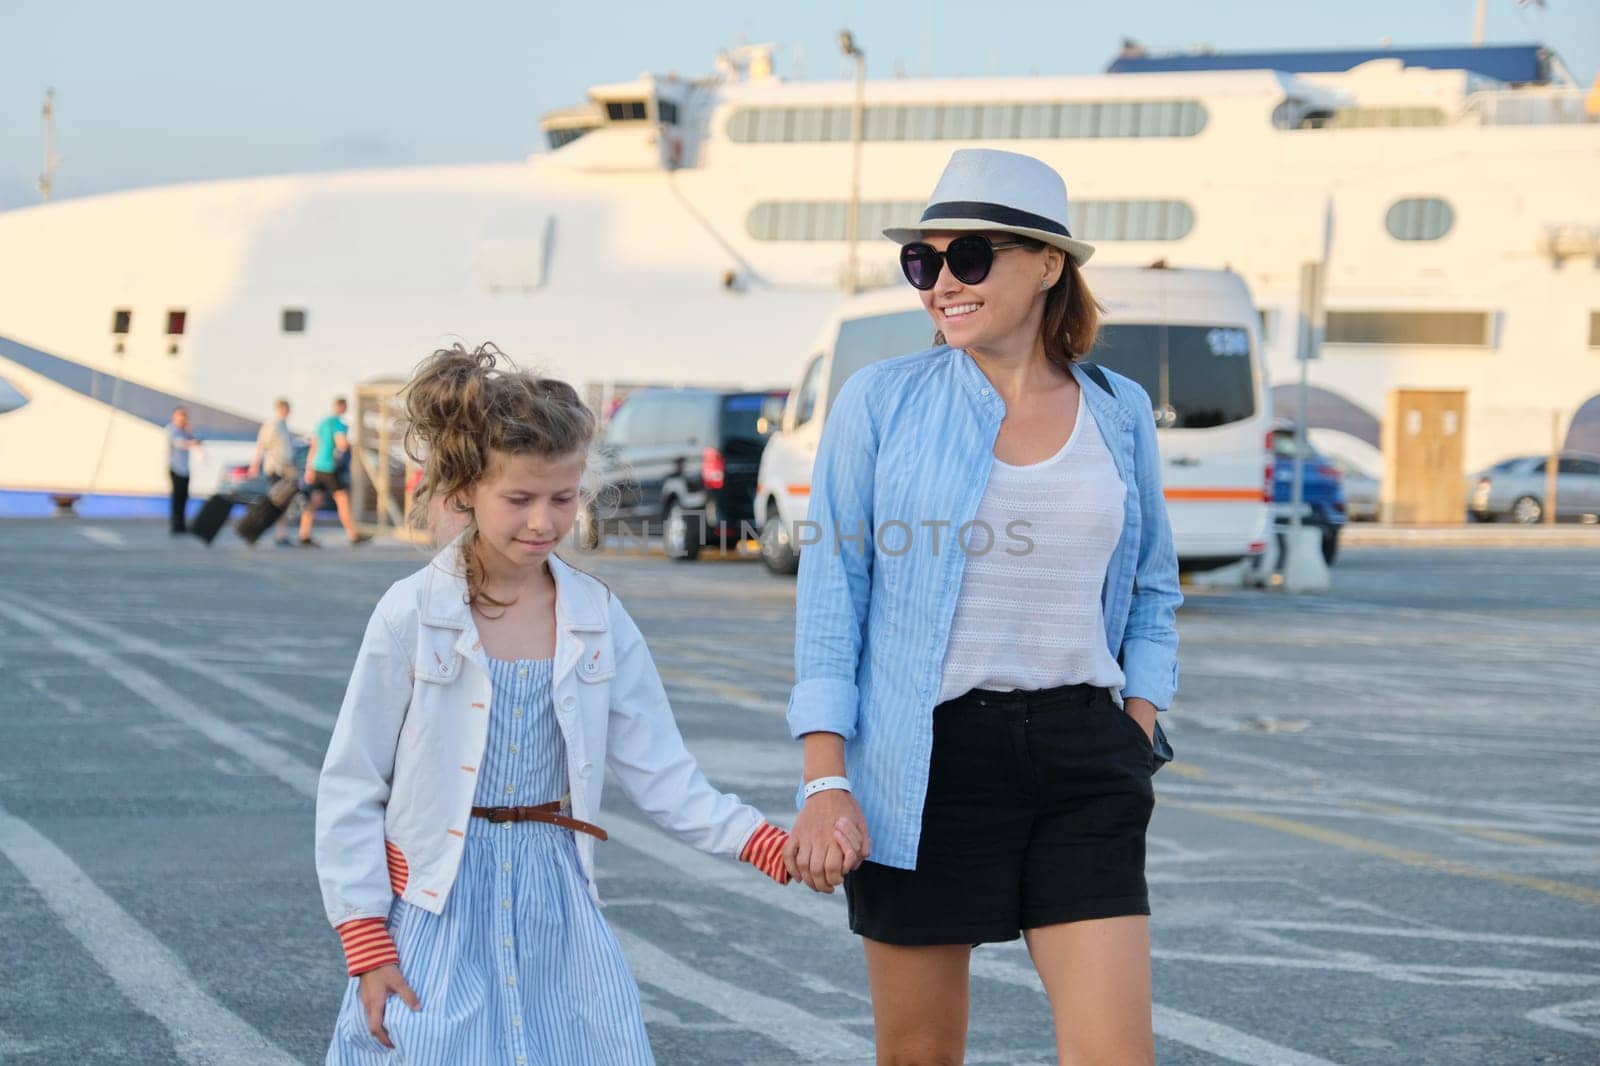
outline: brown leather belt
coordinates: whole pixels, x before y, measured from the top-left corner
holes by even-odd
[[[608,840],[608,834],[599,826],[572,818],[559,812],[564,807],[561,800],[534,806],[490,807],[473,806],[470,813],[474,817],[481,817],[493,823],[500,823],[530,821],[552,824],[577,832],[587,833],[603,841]]]

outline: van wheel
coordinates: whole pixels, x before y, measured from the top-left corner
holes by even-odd
[[[1515,501],[1509,511],[1514,521],[1523,524],[1537,524],[1543,519],[1543,512],[1541,502],[1532,496],[1522,496]]]
[[[663,530],[663,541],[665,553],[669,559],[684,561],[693,561],[698,557],[701,547],[700,540],[697,535],[697,525],[691,521],[679,502],[674,499],[669,506]]]
[[[761,530],[760,541],[763,562],[773,574],[787,576],[797,574],[799,556],[793,545],[789,534],[781,519],[775,512],[775,506],[769,504],[769,515]]]
[[[578,509],[573,528],[575,541],[580,550],[593,551],[599,548],[602,538],[598,521],[594,513],[592,505],[582,505]]]

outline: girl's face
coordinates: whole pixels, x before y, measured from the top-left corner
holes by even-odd
[[[949,346],[982,352],[1031,350],[1042,329],[1046,291],[1059,279],[1064,265],[1063,254],[1048,245],[1042,252],[1025,247],[996,250],[989,273],[982,282],[970,285],[959,281],[945,264],[933,288],[920,292],[922,303]],[[921,239],[942,253],[952,240],[964,234],[949,232],[925,233]],[[993,243],[1002,244],[1016,239],[1013,235],[999,232],[986,234]]]
[[[585,468],[585,454],[581,451],[555,458],[494,452],[486,475],[463,495],[463,502],[474,510],[480,545],[496,553],[515,566],[542,566],[555,546],[571,531],[579,501],[579,487]]]

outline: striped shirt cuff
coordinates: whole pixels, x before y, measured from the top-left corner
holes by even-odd
[[[355,977],[387,964],[399,965],[398,953],[386,927],[386,919],[378,917],[351,920],[338,926],[336,930],[341,939],[349,976]]]
[[[783,861],[783,850],[789,838],[788,833],[768,823],[762,823],[751,836],[740,856],[740,861],[749,863],[779,884],[787,884],[790,880],[788,871]]]

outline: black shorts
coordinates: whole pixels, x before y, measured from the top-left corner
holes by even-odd
[[[1144,867],[1146,830],[1153,808],[1154,750],[1142,727],[1100,687],[1075,685],[1040,691],[1005,693],[976,690],[935,707],[933,748],[916,869],[910,872],[869,861],[845,878],[851,931],[873,940],[896,945],[974,944],[1015,940],[1023,930],[1064,922],[1150,913]]]
[[[315,471],[309,484],[312,489],[326,492],[330,494],[344,489],[337,474],[332,472]]]

